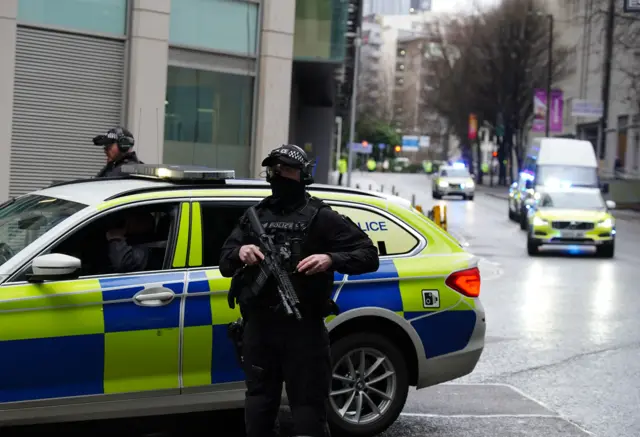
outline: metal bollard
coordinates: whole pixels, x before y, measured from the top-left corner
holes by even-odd
[[[416,202],[416,198],[415,194],[412,194],[412,198],[411,202],[412,206],[414,206],[415,208]]]
[[[372,191],[372,184],[369,184],[369,191]]]
[[[380,188],[380,192],[384,192],[384,185],[381,185]]]
[[[441,226],[443,229],[443,230],[447,231],[447,210],[446,205],[443,205],[442,210],[442,214],[443,216],[441,220]]]
[[[396,195],[395,185],[392,185],[392,189],[391,191],[392,195]]]
[[[435,205],[433,208],[433,219],[434,223],[438,226],[441,226],[441,222],[440,205]]]
[[[358,184],[356,184],[356,189],[360,189],[360,185]]]

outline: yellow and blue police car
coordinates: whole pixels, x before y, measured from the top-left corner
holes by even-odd
[[[234,172],[164,165],[127,165],[123,177],[67,182],[12,199],[0,206],[0,374],[0,425],[53,422],[243,407],[244,375],[227,334],[227,325],[240,317],[239,311],[228,307],[226,294],[231,280],[220,275],[217,267],[221,246],[244,210],[271,193],[263,181],[234,179]],[[476,258],[463,250],[455,240],[412,207],[376,193],[313,184],[309,191],[352,219],[371,237],[381,253],[379,271],[357,276],[335,274],[334,297],[342,312],[328,318],[334,364],[330,401],[330,422],[334,429],[361,436],[377,435],[397,419],[406,401],[409,386],[424,388],[472,373],[484,348],[485,314],[479,298],[481,280]],[[151,257],[144,271],[115,271],[109,260],[106,234],[124,222],[134,216],[140,225],[130,229],[138,244],[147,244],[161,256]]]

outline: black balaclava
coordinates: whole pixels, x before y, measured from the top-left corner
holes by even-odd
[[[303,183],[280,175],[277,173],[271,177],[270,182],[274,199],[284,205],[293,205],[303,200],[305,195],[305,187]]]

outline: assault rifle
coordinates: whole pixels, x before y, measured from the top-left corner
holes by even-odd
[[[258,236],[260,241],[260,249],[264,256],[264,260],[259,263],[260,271],[253,285],[253,289],[256,293],[263,287],[269,278],[273,275],[276,279],[278,292],[287,315],[294,315],[298,321],[302,319],[301,315],[297,307],[300,303],[290,279],[288,275],[281,267],[277,251],[270,235],[267,234],[260,222],[254,207],[249,207],[247,214],[251,228]]]

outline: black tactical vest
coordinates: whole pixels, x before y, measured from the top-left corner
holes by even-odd
[[[291,211],[286,212],[273,210],[275,209],[267,205],[268,199],[262,202],[256,208],[261,222],[266,232],[272,236],[273,242],[278,252],[283,269],[289,273],[293,273],[297,265],[307,254],[303,253],[311,225],[318,211],[325,205],[321,200],[309,196],[306,203]]]

